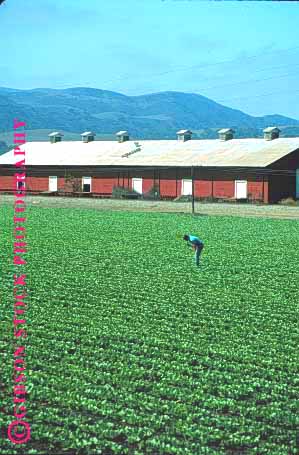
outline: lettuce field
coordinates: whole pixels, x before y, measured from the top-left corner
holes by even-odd
[[[28,335],[25,341],[27,377],[27,417],[31,424],[31,440],[24,446],[12,444],[7,437],[7,427],[13,415],[12,384],[13,348],[13,268],[12,264],[13,208],[5,205],[1,209],[0,232],[1,243],[0,256],[1,286],[0,315],[0,399],[0,455],[27,454],[156,454],[257,454],[286,455],[298,453],[299,396],[298,353],[299,330],[298,321],[299,297],[299,226],[297,221],[180,215],[176,214],[117,212],[27,207],[27,287],[29,296],[26,315]],[[178,236],[190,232],[202,238],[205,244],[200,269],[195,268],[192,253]]]

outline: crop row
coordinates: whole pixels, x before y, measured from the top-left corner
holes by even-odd
[[[26,341],[29,417],[33,423],[32,440],[28,445],[28,453],[53,455],[57,453],[74,454],[203,454],[240,453],[289,455],[297,453],[296,429],[298,425],[298,330],[297,317],[299,297],[298,283],[299,235],[296,221],[208,217],[190,217],[186,215],[81,211],[64,209],[29,208],[27,269],[29,297],[27,315],[28,337]],[[1,296],[0,351],[4,366],[0,390],[3,407],[0,422],[3,429],[11,419],[11,319],[12,315],[11,210],[5,207],[6,215],[2,223],[3,248],[0,252]],[[179,236],[187,232],[198,234],[205,242],[201,270],[195,268],[192,256]],[[19,450],[5,439],[0,439],[0,452],[9,455],[17,454]]]

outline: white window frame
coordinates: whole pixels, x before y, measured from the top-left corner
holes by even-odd
[[[182,182],[181,195],[192,195],[192,183],[192,179],[182,179]],[[191,186],[191,190],[190,190],[191,192],[185,192],[185,186],[187,183]]]
[[[247,180],[235,180],[235,199],[247,199],[248,195],[248,184]],[[246,189],[246,193],[245,197],[241,196],[243,197],[238,197],[237,192],[237,188],[238,184],[241,184],[239,183],[244,183],[246,184],[245,189]]]
[[[26,184],[25,179],[21,180],[17,180],[17,191],[21,191],[25,189],[26,188]]]
[[[143,186],[143,179],[141,178],[132,178],[132,189],[138,193],[141,194],[143,194],[142,188]],[[138,183],[138,186],[140,183],[141,187],[141,192],[138,190],[134,188],[134,183]]]
[[[58,188],[58,177],[56,176],[49,176],[49,181],[48,188],[50,192],[56,192]],[[51,183],[53,183],[55,181],[55,189],[51,189]],[[55,180],[53,180],[54,178]]]
[[[91,193],[92,191],[92,178],[89,176],[83,176],[82,179],[82,192],[88,193]],[[85,185],[89,184],[90,185],[90,189],[89,192],[87,191],[83,191],[84,189],[84,185],[87,184]]]

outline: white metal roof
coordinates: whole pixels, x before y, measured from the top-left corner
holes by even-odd
[[[268,127],[264,129],[263,132],[273,132],[275,131],[280,132],[280,129],[277,127]]]
[[[188,134],[192,134],[192,131],[187,129],[184,129],[180,130],[175,134],[179,135]]]
[[[116,133],[116,136],[127,135],[128,135],[128,132],[126,131],[120,131]]]
[[[85,132],[81,134],[82,137],[91,136],[92,135],[93,136],[97,135],[93,132],[89,131],[87,132]]]
[[[58,136],[63,136],[63,133],[57,132],[53,132],[48,135],[49,137]]]
[[[229,132],[233,133],[236,132],[232,129],[230,128],[223,128],[225,129],[221,129],[217,132],[221,134],[229,133]]]
[[[278,138],[268,142],[264,138],[234,139],[227,141],[222,141],[218,139],[202,140],[192,140],[185,142],[174,140],[149,140],[139,141],[140,151],[130,154],[136,147],[134,141],[128,141],[121,143],[117,141],[93,141],[86,144],[81,141],[63,141],[52,144],[48,142],[28,142],[22,145],[21,149],[25,150],[25,165],[32,165],[53,166],[57,165],[64,166],[103,166],[107,165],[122,166],[221,166],[265,167],[299,148],[299,137],[295,138]],[[2,165],[15,163],[17,159],[12,150],[0,156],[0,174]]]

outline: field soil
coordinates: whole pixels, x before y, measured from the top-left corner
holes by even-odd
[[[120,211],[164,212],[183,213],[191,213],[191,203],[183,203],[168,201],[124,200],[77,197],[79,198],[69,197],[29,196],[26,196],[26,202],[28,206],[37,206],[51,208],[69,208]],[[282,219],[299,219],[299,206],[267,205],[242,204],[232,203],[197,203],[195,205],[195,213],[198,215],[204,215],[254,217],[260,217]],[[13,204],[14,200],[14,196],[1,194],[0,197],[0,204]]]

